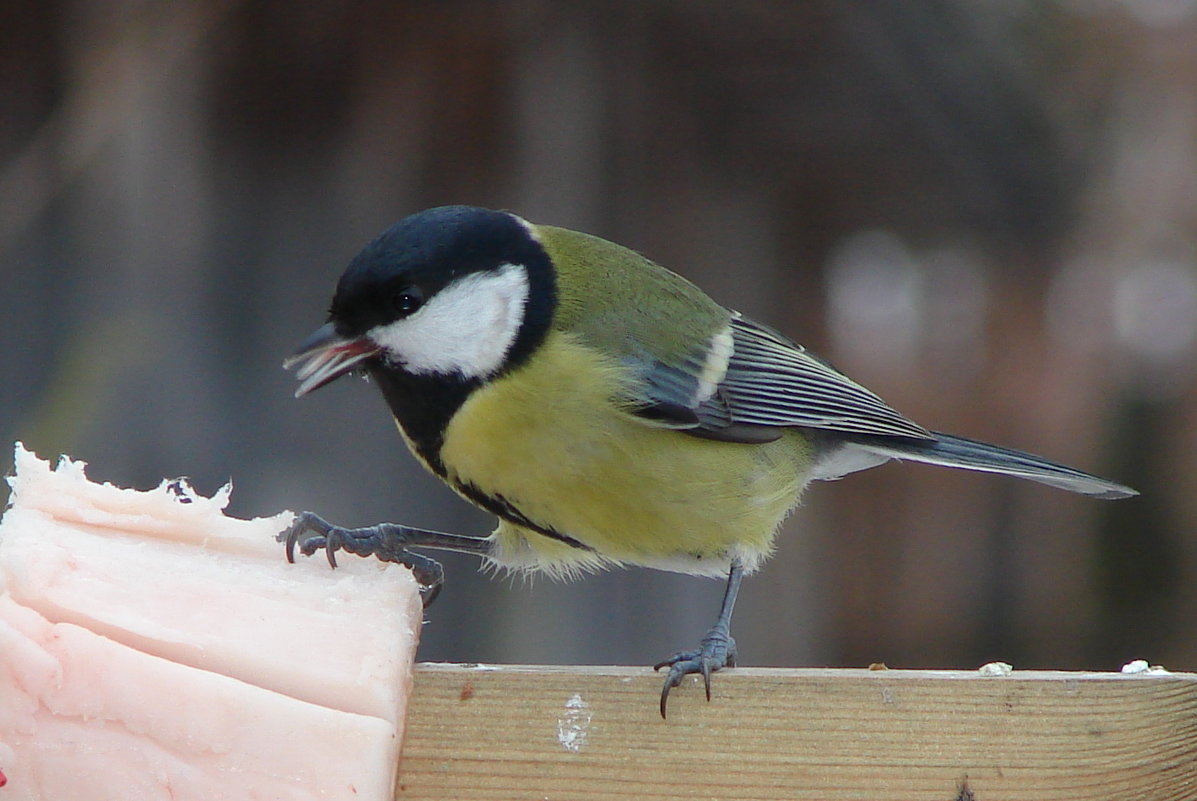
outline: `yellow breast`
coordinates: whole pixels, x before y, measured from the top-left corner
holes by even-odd
[[[473,393],[447,427],[441,457],[451,482],[466,482],[491,495],[500,495],[530,520],[584,543],[590,552],[504,521],[495,532],[497,563],[563,573],[615,564],[633,564],[700,574],[722,574],[732,557],[739,557],[749,571],[769,552],[778,524],[795,504],[806,481],[812,454],[809,442],[794,429],[775,442],[753,445],[705,440],[646,424],[618,404],[625,375],[620,364],[563,333],[553,331],[531,362]]]

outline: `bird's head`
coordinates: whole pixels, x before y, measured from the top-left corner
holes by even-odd
[[[525,360],[546,334],[555,302],[554,268],[529,223],[510,213],[463,206],[433,208],[405,218],[380,235],[357,255],[339,280],[326,325],[315,331],[283,365],[297,368],[300,397],[358,368],[373,367],[417,376],[467,382],[487,380]]]

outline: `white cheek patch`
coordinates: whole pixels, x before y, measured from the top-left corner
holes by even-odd
[[[442,289],[413,315],[369,331],[367,336],[383,349],[388,359],[414,374],[459,374],[467,378],[484,378],[499,370],[520,329],[529,292],[528,274],[522,265],[504,264],[496,270],[468,275]]]

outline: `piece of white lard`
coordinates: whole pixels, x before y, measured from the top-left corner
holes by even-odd
[[[17,444],[11,501],[0,525],[0,772],[6,779],[0,801],[65,801],[227,799],[391,799],[422,611],[416,583],[407,569],[366,560],[342,560],[334,572],[322,559],[287,564],[274,536],[289,524],[292,514],[243,521],[224,515],[229,488],[208,499],[173,481],[144,492],[89,482],[82,463],[64,457],[55,469]]]

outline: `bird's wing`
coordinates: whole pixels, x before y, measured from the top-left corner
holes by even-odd
[[[838,433],[836,446],[825,448],[813,468],[812,478],[827,479],[875,466],[892,458],[1016,476],[1063,489],[1110,500],[1139,494],[1129,487],[1024,452],[924,429],[895,411],[879,398],[781,334],[736,314],[732,316],[724,336],[715,335],[691,357],[671,366],[658,361],[643,371],[638,411],[648,424],[672,426],[694,436],[734,442],[765,442],[778,438],[782,427],[793,426]]]
[[[794,426],[853,434],[898,436],[919,439],[934,439],[931,433],[894,410],[880,398],[779,333],[737,314],[733,315],[726,331],[716,335],[682,363],[669,365],[654,361],[642,374],[644,393],[640,414],[657,425],[669,425],[697,436],[734,441],[761,442],[780,437],[777,428]]]
[[[696,436],[735,441],[758,442],[779,438],[781,428],[797,426],[845,433],[931,439],[931,433],[899,414],[876,396],[782,335],[721,306],[687,280],[625,248],[585,234],[547,226],[536,226],[535,231],[556,265],[583,265],[586,269],[559,270],[554,327],[576,337],[600,353],[619,359],[632,379],[628,406],[648,424],[679,429]]]

